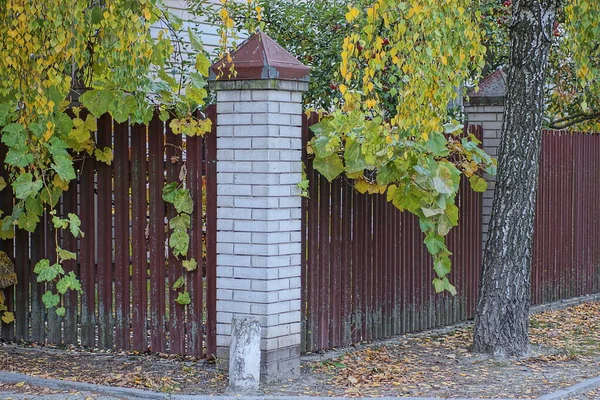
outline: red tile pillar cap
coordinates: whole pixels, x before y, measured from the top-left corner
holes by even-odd
[[[480,82],[478,86],[478,92],[471,88],[467,93],[468,99],[470,106],[499,106],[504,105],[504,101],[507,89],[506,82],[507,75],[502,69],[498,69]]]
[[[210,67],[210,81],[218,81],[263,80],[282,80],[308,82],[310,69],[299,61],[271,38],[263,32],[256,32],[240,45],[236,51],[231,54],[231,62],[224,58]]]

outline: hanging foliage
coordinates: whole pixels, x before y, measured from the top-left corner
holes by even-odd
[[[91,0],[70,2],[67,7],[64,1],[56,0],[33,2],[26,0],[1,0],[0,5],[0,120],[1,140],[8,151],[3,163],[9,174],[9,182],[2,181],[1,189],[14,191],[13,211],[0,210],[0,239],[14,238],[14,227],[33,232],[45,211],[51,214],[54,228],[67,229],[76,237],[82,237],[79,218],[74,213],[60,219],[54,210],[62,194],[76,177],[74,160],[92,157],[110,165],[113,156],[111,147],[98,148],[95,141],[96,119],[108,112],[116,123],[147,123],[157,111],[163,120],[172,117],[173,132],[189,135],[201,135],[210,130],[210,122],[195,117],[196,110],[204,104],[207,93],[205,89],[209,63],[203,52],[201,41],[189,31],[191,47],[196,56],[192,61],[182,55],[182,49],[175,50],[173,44],[180,43],[181,23],[167,11],[161,0]],[[57,314],[62,315],[61,296],[68,290],[80,290],[80,284],[72,273],[66,275],[60,263],[75,258],[74,249],[62,249],[55,234],[57,263],[42,260],[35,265],[38,282],[54,283],[57,291],[49,290],[42,299],[47,307],[56,307]]]

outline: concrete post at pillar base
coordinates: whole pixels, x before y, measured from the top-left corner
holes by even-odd
[[[260,379],[260,366],[261,354],[260,349],[261,331],[259,321],[255,318],[243,318],[245,319],[232,318],[232,327],[229,366],[229,385],[228,392],[238,394],[246,394],[254,392],[258,390]]]

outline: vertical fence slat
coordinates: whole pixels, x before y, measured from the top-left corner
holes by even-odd
[[[30,319],[29,320],[30,294],[29,290],[30,278],[33,269],[29,263],[29,250],[30,246],[29,239],[29,233],[21,229],[16,229],[15,246],[16,251],[15,258],[15,270],[18,281],[16,289],[15,314],[15,339],[18,341],[30,341],[29,333]]]
[[[217,281],[216,277],[217,215],[217,142],[216,138],[217,118],[216,106],[210,106],[207,111],[207,116],[212,122],[212,130],[205,138],[206,193],[206,282],[207,286],[206,309],[206,350],[208,358],[213,358],[216,354],[216,299]]]
[[[594,255],[593,264],[591,268],[592,277],[590,279],[590,291],[593,293],[598,293],[598,282],[600,279],[600,246],[594,246]],[[594,232],[593,243],[596,243],[600,242],[600,229],[597,228],[600,224],[600,211],[598,207],[594,207]],[[593,157],[594,163],[593,172],[594,170],[594,182],[600,182],[600,160],[598,156]],[[600,154],[600,142],[598,139],[598,134],[591,136],[592,146],[594,150],[594,154]],[[600,198],[600,192],[599,185],[592,185],[594,189],[594,199]],[[573,252],[574,248],[571,248],[571,252]]]
[[[114,131],[114,190],[115,238],[114,287],[115,309],[115,348],[125,350],[130,350],[130,262],[129,209],[130,205],[129,196],[129,127],[127,123],[119,124],[115,123]]]
[[[561,193],[564,197],[567,205],[563,207],[563,212],[566,216],[565,221],[566,234],[563,240],[563,247],[565,254],[563,258],[564,266],[567,270],[566,279],[572,293],[575,286],[573,281],[572,271],[573,266],[572,261],[573,245],[572,238],[574,233],[573,228],[573,202],[574,200],[572,196],[573,192],[573,162],[572,157],[573,149],[573,135],[566,135],[564,139],[566,143],[563,147],[563,154],[565,165],[565,175],[566,187],[561,190]]]
[[[182,265],[181,261],[174,254],[169,245],[168,254],[167,268],[169,300],[168,304],[169,314],[169,331],[170,341],[169,352],[172,354],[184,354],[185,343],[183,326],[184,320],[184,308],[175,301],[181,289],[176,290],[172,287],[178,279],[183,276]],[[179,183],[179,176],[183,163],[182,156],[182,140],[181,135],[175,135],[168,124],[166,124],[166,145],[165,149],[166,157],[166,183]],[[167,204],[167,220],[169,221],[177,215],[175,208],[172,204]],[[201,258],[195,259],[202,265]],[[169,235],[172,231],[169,227]],[[195,153],[190,156],[195,157]]]
[[[64,296],[65,306],[63,341],[66,344],[78,345],[78,294],[74,291],[69,290]],[[68,191],[63,194],[62,203],[62,214],[63,218],[67,218],[69,213],[77,214],[77,181],[71,181],[69,185]],[[68,251],[77,252],[77,240],[68,230],[63,230],[62,247]],[[63,267],[66,273],[73,272],[76,276],[80,276],[77,260],[68,260],[63,263]]]
[[[196,137],[187,138],[188,158],[187,162],[189,167],[188,178],[188,187],[194,203],[194,211],[192,215],[191,242],[190,255],[197,260],[203,260],[203,234],[202,230],[203,224],[202,216],[203,200],[203,192],[202,188],[203,182],[203,148],[201,138]],[[188,353],[197,356],[201,356],[203,343],[202,337],[203,327],[203,311],[202,307],[204,294],[202,282],[204,270],[198,270],[187,275],[187,282],[189,286],[192,297],[192,302],[188,308]]]
[[[596,253],[593,266],[592,267],[591,291],[597,294],[600,290],[600,246],[594,246]],[[600,243],[600,229],[597,228],[600,226],[600,211],[598,207],[594,207],[595,215],[594,231],[595,235],[594,239],[594,243]],[[600,182],[600,158],[596,156],[593,157],[595,164],[594,168],[595,174],[595,178],[594,182]],[[594,154],[600,154],[600,142],[598,135],[594,135],[592,140],[593,142]],[[600,198],[600,185],[593,185],[595,189],[594,199]]]
[[[382,306],[383,290],[382,273],[383,267],[382,263],[383,249],[381,232],[383,220],[381,207],[380,196],[372,195],[373,205],[373,237],[372,248],[377,250],[372,251],[373,269],[372,299],[372,319],[371,323],[372,329],[372,338],[382,337]]]
[[[200,210],[202,210],[202,193],[201,189],[202,183],[202,146],[200,138],[196,137],[188,137],[186,140],[186,162],[188,170],[187,179],[187,186],[194,203],[194,212],[192,213],[190,235],[190,257],[195,258],[199,263],[202,259],[202,216]],[[186,328],[187,340],[187,354],[200,355],[202,346],[201,333],[201,315],[196,302],[192,301],[187,310],[187,324]],[[186,274],[186,284],[193,300],[198,297],[202,298],[202,287],[197,287],[194,272]],[[203,271],[199,270],[197,274],[202,275]]]
[[[341,302],[341,343],[345,346],[351,344],[351,317],[352,289],[351,285],[352,279],[354,247],[351,242],[352,236],[352,187],[345,182],[342,182],[341,190],[342,194],[342,217],[341,260],[341,265],[343,269],[340,282],[341,292],[340,300]]]
[[[57,234],[52,222],[52,216],[50,213],[49,209],[46,209],[44,221],[45,223],[45,258],[49,260],[51,265],[57,261],[56,252],[56,239],[55,234]],[[61,330],[61,320],[56,313],[56,307],[47,309],[47,339],[48,343],[56,344],[60,344],[62,339]],[[56,293],[56,283],[46,283],[46,290]]]
[[[113,276],[112,272],[113,266],[112,222],[113,218],[112,195],[112,171],[111,166],[103,162],[97,161],[97,225],[98,229],[97,236],[97,269],[98,291],[98,344],[101,348],[108,349],[112,348],[113,342],[112,316]],[[101,149],[112,148],[112,119],[106,114],[98,121],[97,146]]]
[[[363,208],[364,196],[353,190],[353,235],[353,270],[352,281],[353,303],[353,340],[355,343],[363,340],[363,320],[364,316],[362,312],[362,304],[363,300],[362,288],[362,284],[364,269],[364,257],[363,238],[364,232],[362,223],[363,221]]]
[[[304,352],[308,351],[307,340],[308,323],[307,318],[308,285],[307,278],[307,242],[308,226],[307,222],[308,210],[308,198],[303,196],[301,200],[301,252],[300,256],[301,274],[300,282],[301,298],[301,336],[300,351]],[[304,173],[307,174],[306,168],[309,162],[308,159],[307,145],[309,140],[308,118],[306,114],[302,114],[302,129],[301,133],[302,147],[302,162],[304,169]]]
[[[365,220],[363,228],[366,232],[365,241],[364,264],[363,297],[363,326],[364,340],[371,341],[373,336],[372,333],[372,321],[373,315],[372,311],[373,303],[372,293],[374,264],[372,251],[373,249],[373,195],[366,195],[364,207],[365,207],[363,216]]]
[[[45,290],[43,283],[37,283],[37,274],[33,273],[30,275],[31,295],[31,333],[30,340],[37,343],[45,342],[46,337],[45,326],[45,317],[46,311],[42,301],[42,296]],[[32,268],[42,259],[45,257],[44,250],[45,245],[44,240],[44,222],[42,217],[35,230],[31,235],[31,262]]]
[[[147,322],[148,296],[147,291],[148,275],[146,227],[147,223],[147,164],[146,159],[147,127],[143,125],[133,125],[131,132],[131,187],[132,239],[131,243],[132,249],[132,309],[133,349],[139,351],[147,351]]]
[[[0,210],[6,215],[12,214],[13,208],[13,196],[10,188],[0,191]],[[5,297],[5,305],[9,311],[15,311],[15,305],[18,311],[19,305],[14,304],[15,286],[13,285],[1,290],[2,290]],[[14,257],[15,255],[13,251],[14,239],[10,239],[0,240],[0,251],[5,252],[8,257],[14,262],[15,258]],[[3,143],[0,143],[0,171],[0,175],[8,184],[9,180],[8,171],[5,170],[3,162],[6,156],[8,149]],[[0,337],[4,339],[11,340],[14,338],[14,324],[8,324],[0,323]]]
[[[341,206],[341,181],[337,178],[331,185],[330,197],[331,209],[331,224],[330,235],[331,241],[330,264],[330,285],[329,289],[331,294],[329,323],[330,325],[329,346],[336,347],[340,346],[341,320],[341,289],[340,284],[342,271],[346,266],[341,264],[341,222],[340,218]]]
[[[356,315],[355,327],[356,335],[355,342],[366,340],[365,331],[366,325],[365,300],[366,260],[366,250],[367,230],[365,212],[366,214],[366,196],[362,195],[355,190],[353,191],[354,197],[355,211],[356,215],[354,225],[354,235],[357,237],[354,244],[356,252],[355,261],[356,266],[354,270],[355,274],[353,278],[353,290],[356,301],[355,311]]]
[[[319,226],[319,202],[320,182],[319,175],[313,167],[312,162],[309,162],[305,165],[306,169],[306,175],[309,181],[309,191],[310,197],[307,211],[308,215],[307,238],[307,247],[308,253],[307,266],[305,269],[308,276],[305,281],[307,286],[306,292],[307,296],[306,301],[307,306],[306,327],[306,351],[312,352],[318,350],[319,315],[318,308],[320,303],[319,280],[320,275],[319,262],[319,238],[318,234]],[[318,121],[318,115],[312,114],[308,119],[306,126],[302,129],[307,129]],[[307,141],[313,136],[309,130],[306,134]]]
[[[164,185],[164,133],[162,121],[155,116],[149,126],[149,146],[149,179],[150,221],[149,237],[150,261],[150,315],[151,349],[155,352],[165,352],[165,347],[164,339],[165,335],[165,227],[164,219],[165,215],[164,204],[162,198],[162,192]]]
[[[80,279],[82,283],[81,306],[81,344],[84,346],[96,346],[95,333],[95,317],[96,291],[95,287],[96,277],[95,273],[96,255],[95,251],[96,237],[95,183],[95,160],[91,158],[86,158],[82,163],[80,174],[80,188],[79,213],[82,223],[81,228],[85,235],[80,241],[80,255],[79,259],[80,267]],[[32,251],[37,246],[33,245]]]
[[[391,334],[390,330],[391,324],[390,302],[391,298],[390,283],[391,281],[389,273],[390,269],[389,263],[394,250],[390,245],[391,228],[389,210],[386,203],[386,199],[382,196],[380,196],[380,201],[383,214],[383,226],[381,231],[383,248],[383,267],[382,282],[383,286],[382,325],[383,323],[382,332],[383,337],[389,337]]]
[[[330,305],[330,252],[330,184],[324,177],[320,177],[319,204],[319,259],[321,275],[319,283],[319,287],[321,302],[320,306],[319,335],[319,344],[320,348],[328,348],[329,344]]]

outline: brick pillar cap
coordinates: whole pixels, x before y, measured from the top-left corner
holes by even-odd
[[[487,77],[482,80],[479,84],[479,90],[475,92],[474,88],[470,89],[467,93],[469,101],[469,105],[474,106],[497,105],[504,105],[504,99],[507,91],[506,84],[506,74],[502,69],[498,69]]]
[[[310,68],[304,65],[266,34],[262,32],[256,32],[239,46],[237,50],[231,54],[231,62],[225,57],[210,67],[210,79],[220,81],[243,80],[288,80],[308,82]],[[230,71],[232,64],[235,72]]]

